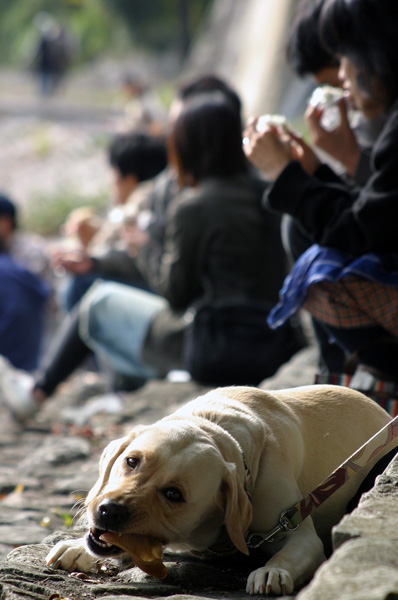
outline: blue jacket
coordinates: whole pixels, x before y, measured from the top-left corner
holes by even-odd
[[[15,367],[30,371],[34,370],[37,366],[40,350],[44,320],[44,313],[47,300],[50,294],[50,290],[46,284],[7,254],[0,252],[0,354],[6,356]]]

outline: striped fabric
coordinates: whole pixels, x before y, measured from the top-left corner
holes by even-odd
[[[314,384],[327,384],[340,385],[358,390],[375,401],[393,417],[398,416],[398,384],[393,382],[385,381],[378,379],[369,373],[366,373],[366,378],[361,377],[362,373],[357,373],[353,375],[349,375],[344,373],[323,373],[315,375]]]

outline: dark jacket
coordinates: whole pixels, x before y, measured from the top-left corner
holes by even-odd
[[[37,368],[38,361],[41,348],[46,303],[50,295],[50,288],[33,273],[28,270],[16,261],[8,254],[0,252],[0,355],[5,355],[15,367],[28,371],[32,371]]]
[[[280,238],[280,219],[274,215],[264,214],[261,208],[261,199],[264,189],[264,184],[250,176],[243,175],[230,179],[211,179],[196,188],[186,189],[175,198],[169,207],[164,248],[157,269],[140,264],[140,268],[150,285],[151,289],[168,300],[169,306],[155,317],[144,345],[143,357],[146,362],[164,371],[181,366],[181,354],[183,335],[188,323],[186,310],[200,299],[223,299],[246,298],[267,303],[270,307],[278,300],[278,293],[286,273],[285,257]]]
[[[384,127],[374,145],[371,157],[371,174],[366,184],[362,187],[350,186],[323,164],[313,176],[308,175],[298,162],[291,162],[265,193],[265,205],[269,208],[292,215],[305,229],[314,243],[338,249],[357,256],[368,252],[383,253],[398,253],[396,226],[398,210],[398,100],[390,110]]]

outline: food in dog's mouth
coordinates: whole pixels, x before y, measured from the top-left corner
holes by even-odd
[[[90,551],[99,556],[111,556],[119,554],[123,551],[120,546],[115,545],[107,542],[101,539],[101,536],[107,532],[101,529],[95,528],[91,528],[87,535],[86,540],[87,545]]]
[[[131,557],[133,561],[141,570],[157,579],[164,579],[167,575],[167,570],[162,560],[163,553],[161,541],[150,536],[140,535],[129,533],[120,534],[118,533],[92,528],[87,537],[87,543],[90,549],[96,554],[103,556],[112,556],[126,551]]]

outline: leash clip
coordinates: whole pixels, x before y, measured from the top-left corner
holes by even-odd
[[[250,533],[249,534],[246,540],[247,547],[255,549],[259,547],[265,542],[270,543],[274,541],[276,536],[280,533],[284,531],[292,531],[296,530],[299,526],[299,524],[293,526],[288,517],[286,516],[290,509],[285,509],[280,515],[279,521],[277,525],[272,529],[265,534],[256,532]]]

